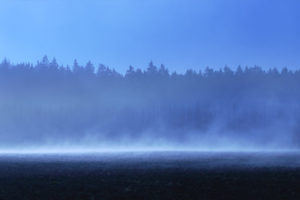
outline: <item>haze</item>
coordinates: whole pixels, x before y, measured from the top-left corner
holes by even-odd
[[[300,120],[299,66],[300,46],[300,33],[299,18],[300,2],[296,0],[244,0],[205,0],[201,1],[165,0],[110,0],[104,1],[88,0],[84,1],[58,0],[47,1],[41,0],[2,0],[0,4],[0,56],[3,60],[0,65],[0,151],[30,150],[39,149],[45,151],[92,151],[96,149],[109,150],[191,150],[294,150],[299,148]]]

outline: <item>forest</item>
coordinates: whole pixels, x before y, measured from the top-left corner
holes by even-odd
[[[12,64],[5,58],[0,65],[0,142],[2,146],[20,145],[69,144],[120,144],[128,146],[143,142],[143,145],[158,145],[165,144],[181,146],[187,145],[192,146],[206,145],[217,146],[230,141],[230,145],[239,144],[258,145],[276,147],[283,146],[299,146],[300,126],[300,70],[278,69],[265,69],[257,66],[249,67],[238,67],[234,69],[227,67],[216,69],[207,67],[203,70],[195,70],[189,69],[184,73],[170,72],[164,65],[156,66],[151,61],[145,70],[130,66],[124,75],[102,64],[96,66],[90,62],[82,66],[75,60],[72,66],[60,66],[55,59],[50,61],[46,56],[36,64],[26,63]]]

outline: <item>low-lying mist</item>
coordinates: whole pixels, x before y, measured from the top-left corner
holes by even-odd
[[[81,66],[75,61],[72,67],[58,65],[54,58],[51,62],[46,57],[35,65],[29,64],[11,64],[5,59],[0,65],[0,149],[28,149],[79,150],[131,150],[136,149],[171,150],[264,150],[297,149],[300,144],[299,140],[300,132],[300,71],[290,71],[285,68],[280,71],[276,69],[264,70],[260,67],[240,68],[233,70],[227,67],[217,70],[207,68],[203,71],[187,70],[185,74],[170,73],[163,65],[157,67],[151,62],[146,70],[129,68],[125,75],[119,73],[103,65],[96,67],[90,62],[85,66]]]

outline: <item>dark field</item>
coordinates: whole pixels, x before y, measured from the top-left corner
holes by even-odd
[[[205,200],[218,199],[248,199],[257,200],[261,199],[282,200],[292,199],[300,200],[300,153],[214,153],[180,152],[156,152],[154,153],[111,153],[89,154],[67,154],[63,155],[55,154],[39,154],[33,155],[9,154],[0,156],[0,200],[11,200],[26,199],[31,200],[40,199],[47,199],[51,200],[60,199],[100,200],[111,199],[115,200],[122,199],[179,199],[186,200],[201,199]]]

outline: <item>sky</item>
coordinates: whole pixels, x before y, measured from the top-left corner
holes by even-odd
[[[50,58],[55,57],[61,65],[72,64],[75,57],[81,65],[90,60],[96,64],[103,63],[121,72],[125,72],[129,65],[139,68],[145,69],[151,60],[158,65],[162,63],[172,71],[184,72],[187,68],[203,69],[207,66],[218,68],[226,65],[234,68],[239,65],[246,66],[258,65],[266,68],[273,67],[288,67],[292,69],[300,69],[300,1],[296,0],[159,0],[42,0],[0,0],[0,59],[7,58],[13,63],[24,62],[30,62],[35,63],[45,55]]]

